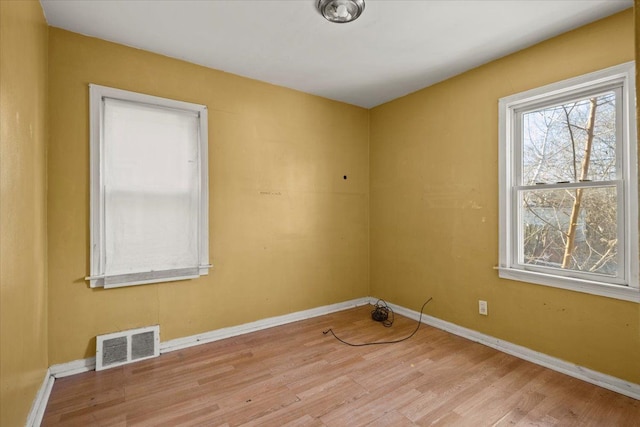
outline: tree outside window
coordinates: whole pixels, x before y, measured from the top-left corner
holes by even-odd
[[[500,277],[640,302],[640,289],[638,283],[638,208],[635,106],[635,64],[631,62],[503,98],[499,102],[500,161],[500,248],[498,269]]]

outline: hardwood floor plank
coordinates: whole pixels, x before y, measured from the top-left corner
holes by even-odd
[[[323,383],[315,387],[296,393],[305,407],[306,412],[314,417],[318,418],[349,402],[356,400],[368,393],[367,389],[363,387],[355,381],[346,376],[342,376],[327,382]]]
[[[368,426],[373,427],[386,427],[390,426],[397,427],[404,427],[415,426],[412,422],[402,415],[396,411],[392,411],[375,420],[368,424]]]
[[[433,384],[428,388],[423,385],[417,388],[422,394],[427,389],[428,393],[413,401],[408,407],[401,410],[408,418],[421,425],[440,419],[446,413],[452,411],[460,402],[464,402],[482,393],[486,387],[518,366],[521,361],[496,352],[493,357],[475,365],[475,369],[457,370],[452,365],[448,376],[439,384]]]
[[[388,329],[370,319],[370,307],[360,307],[169,353],[156,358],[99,372],[90,372],[56,380],[43,419],[43,426],[361,426],[414,426],[418,425],[471,426],[566,426],[640,426],[640,402],[525,361],[423,324],[411,339],[394,344],[353,347],[341,343],[324,331],[330,328],[343,339],[357,343],[395,340],[406,337],[415,330],[416,322],[398,315],[393,327]]]
[[[395,408],[400,407],[416,398],[420,393],[412,387],[402,387],[388,394],[370,393],[365,395],[361,398],[355,400],[348,405],[343,405],[320,418],[326,426],[358,426],[367,425],[385,416]]]

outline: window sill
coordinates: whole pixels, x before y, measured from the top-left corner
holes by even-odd
[[[196,267],[171,270],[144,272],[109,276],[103,275],[89,276],[84,279],[90,282],[90,287],[95,288],[102,287],[106,289],[130,286],[157,283],[194,279],[198,278],[204,275],[208,275],[208,270],[213,266],[209,264]]]
[[[640,289],[627,286],[615,285],[579,279],[562,277],[535,272],[502,267],[495,267],[499,272],[499,277],[502,278],[552,287],[611,298],[639,303],[640,301]]]

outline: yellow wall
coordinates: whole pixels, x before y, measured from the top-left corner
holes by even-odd
[[[436,317],[605,373],[640,384],[640,305],[632,303],[536,285],[499,279],[494,267],[498,262],[498,98],[635,59],[634,58],[634,15],[630,9],[623,12],[552,39],[371,110],[370,144],[371,204],[371,294],[417,310],[428,296],[435,298],[426,311]],[[478,315],[478,299],[488,300],[489,317]]]
[[[46,108],[47,84],[47,27],[39,2],[0,1],[0,410],[0,426],[24,425],[34,397],[43,380],[48,366],[47,357],[46,227],[46,155],[45,151],[47,132]]]
[[[1,189],[2,411],[0,425],[21,424],[48,366],[94,355],[95,335],[159,322],[163,341],[372,294],[416,310],[429,295],[434,296],[428,314],[640,384],[640,309],[637,304],[499,279],[492,268],[497,262],[497,101],[500,97],[633,59],[633,12],[627,11],[566,34],[369,111],[53,28],[47,33],[38,2],[0,2],[0,49]],[[89,82],[209,105],[211,255],[215,266],[209,276],[196,280],[108,290],[90,290],[83,279],[89,270],[88,243],[88,87]],[[477,299],[489,300],[489,317],[477,315]],[[50,139],[45,167],[46,112],[49,116]],[[49,188],[45,205],[45,171]]]
[[[366,296],[368,292],[368,110],[263,83],[119,45],[52,28],[49,35],[50,81],[50,124],[48,217],[49,243],[49,364],[53,365],[95,355],[95,335],[146,325],[160,324],[162,341]],[[213,267],[208,276],[195,280],[104,290],[90,290],[83,279],[89,272],[89,172],[88,83],[98,84],[207,105],[209,114],[210,222],[210,250]]]

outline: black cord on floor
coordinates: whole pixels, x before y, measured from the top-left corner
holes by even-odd
[[[394,320],[394,313],[392,309],[387,304],[384,300],[378,299],[371,313],[372,319],[380,322],[386,327],[392,327]]]
[[[416,327],[414,331],[409,335],[401,339],[390,341],[384,341],[361,343],[356,343],[356,344],[348,342],[340,338],[336,335],[332,329],[329,329],[323,332],[324,335],[330,333],[339,341],[347,345],[357,347],[373,345],[392,344],[401,342],[410,339],[418,330],[420,326],[424,308],[432,299],[431,296],[422,306],[420,313],[419,319]]]

